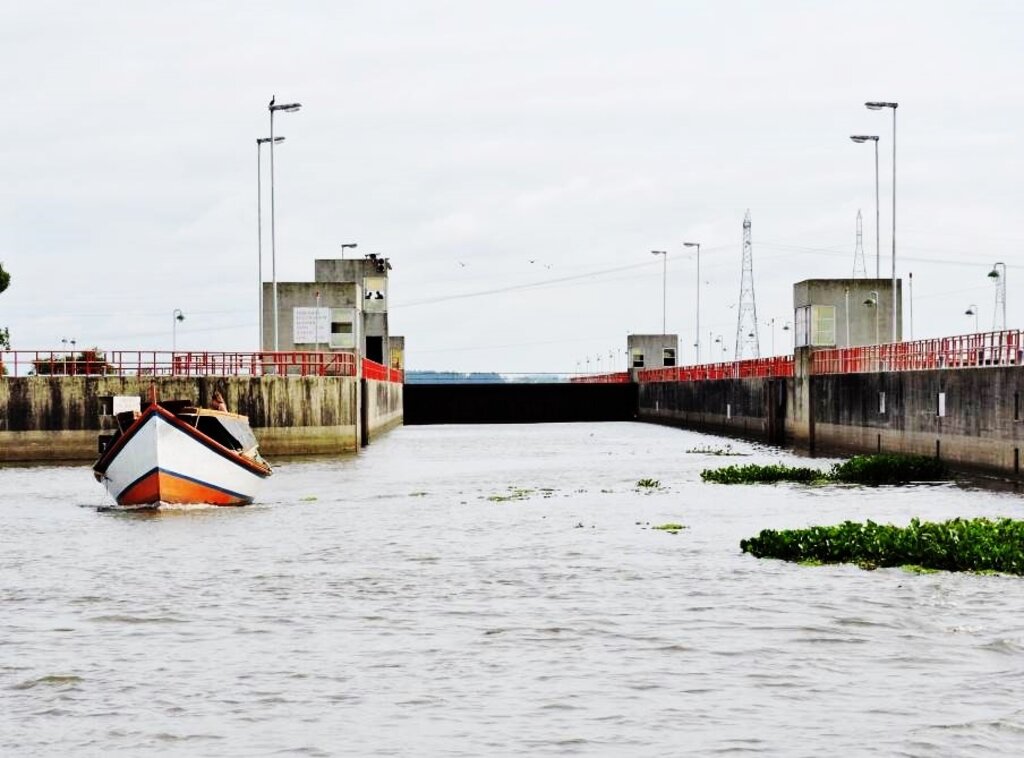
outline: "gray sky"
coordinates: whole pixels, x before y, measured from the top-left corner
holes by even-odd
[[[342,241],[392,258],[391,332],[406,335],[409,369],[572,371],[580,361],[623,348],[628,332],[661,332],[662,265],[649,250],[668,250],[668,330],[692,345],[696,262],[684,239],[702,242],[702,330],[735,342],[743,214],[751,209],[761,352],[770,353],[773,316],[776,353],[786,350],[794,280],[850,275],[857,213],[863,209],[865,257],[875,270],[873,148],[848,141],[851,133],[880,134],[882,276],[890,267],[892,117],[863,108],[864,100],[898,100],[897,271],[914,273],[914,337],[923,338],[974,331],[967,305],[980,305],[982,329],[992,327],[994,289],[986,275],[995,260],[1009,263],[1009,326],[1019,327],[1024,316],[1019,259],[1024,176],[1022,46],[1024,7],[1020,2],[593,2],[52,2],[39,1],[0,8],[0,64],[5,102],[0,157],[0,255],[13,284],[0,298],[0,317],[17,349],[59,349],[62,337],[107,349],[170,349],[173,309],[188,314],[178,331],[178,349],[255,349],[257,337],[256,138],[267,134],[267,100],[302,101],[304,110],[274,120],[287,141],[276,153],[278,280],[310,280],[315,258],[337,257]]]

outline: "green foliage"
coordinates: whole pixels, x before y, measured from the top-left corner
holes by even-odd
[[[765,465],[749,464],[741,466],[734,465],[716,469],[707,469],[701,472],[701,478],[705,481],[726,484],[755,483],[772,483],[782,481],[801,482],[805,483],[823,480],[827,478],[827,473],[817,469],[802,467],[794,467],[778,464]]]
[[[848,460],[832,466],[829,477],[836,481],[874,485],[903,483],[915,481],[934,481],[950,479],[949,467],[943,462],[933,457],[902,454],[876,454],[870,455],[854,456]]]
[[[659,525],[652,526],[651,529],[665,531],[672,534],[676,534],[681,530],[688,528],[684,525],[675,523],[667,523]]]
[[[40,376],[45,375],[102,375],[114,372],[114,367],[105,360],[105,355],[95,347],[77,354],[71,353],[64,355],[51,354],[49,358],[40,358],[33,361],[33,373]]]
[[[735,456],[739,457],[746,456],[748,453],[739,452],[735,451],[730,444],[720,448],[711,447],[712,446],[698,446],[685,451],[690,454],[699,454],[719,456]]]
[[[701,478],[705,481],[727,484],[754,483],[770,483],[782,481],[801,482],[825,482],[830,481],[871,485],[898,484],[916,481],[936,481],[950,479],[949,467],[940,460],[926,456],[899,454],[858,455],[842,463],[834,464],[828,472],[811,468],[786,466],[782,464],[733,466],[701,471]]]
[[[11,278],[9,273],[3,268],[2,262],[0,262],[0,294],[4,291],[9,287]]]
[[[940,523],[923,522],[913,519],[908,527],[847,521],[835,526],[819,526],[796,530],[764,530],[756,537],[740,541],[740,549],[758,558],[776,558],[795,562],[854,563],[865,568],[911,566],[917,571],[929,570],[989,572],[1024,575],[1024,521],[1008,519],[991,520],[986,518],[966,519],[958,518]]]
[[[637,481],[636,486],[637,489],[656,489],[661,487],[660,481],[652,478],[643,478]]]

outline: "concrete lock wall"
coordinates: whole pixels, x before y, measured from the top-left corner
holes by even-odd
[[[639,419],[645,421],[681,426],[705,431],[736,435],[780,444],[784,442],[787,395],[787,379],[736,378],[731,379],[684,382],[668,382],[646,383],[639,385]]]
[[[97,454],[97,435],[104,428],[99,398],[112,395],[139,396],[145,404],[154,385],[160,399],[187,399],[201,406],[208,406],[214,390],[221,390],[230,411],[248,416],[264,456],[333,453],[355,450],[359,445],[358,380],[352,377],[101,377],[34,376],[0,379],[0,461],[93,460]]]
[[[365,427],[366,431],[365,440],[369,442],[391,429],[402,424],[404,416],[404,384],[372,380],[364,380],[364,391],[363,406],[365,410]]]
[[[936,456],[959,468],[1017,478],[1021,476],[1021,450],[1024,446],[1024,367],[998,367],[909,372],[809,375],[801,370],[800,361],[809,359],[810,351],[797,350],[797,376],[783,379],[735,379],[673,383],[648,383],[639,387],[639,419],[677,425],[702,431],[748,437],[775,444],[787,444],[815,455],[899,452]]]
[[[817,453],[894,451],[936,456],[956,466],[1011,476],[1020,476],[1020,453],[1024,436],[1021,426],[1024,374],[1020,367],[993,367],[954,370],[812,376],[814,446]]]

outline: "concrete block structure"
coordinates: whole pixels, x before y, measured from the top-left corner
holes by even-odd
[[[793,295],[795,338],[795,347],[850,347],[892,342],[893,304],[891,279],[819,279],[805,280],[794,284]],[[901,280],[897,280],[896,321],[896,341],[902,340],[902,293]]]
[[[627,343],[628,367],[631,373],[645,369],[672,367],[678,365],[678,334],[632,334],[627,336]]]
[[[382,365],[390,365],[391,361],[388,325],[388,271],[392,268],[388,259],[372,254],[360,259],[316,259],[314,265],[314,278],[312,282],[277,282],[278,349],[282,351],[355,350],[362,356]],[[263,350],[274,350],[273,284],[264,282],[264,314]]]

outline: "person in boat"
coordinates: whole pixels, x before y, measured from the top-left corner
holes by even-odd
[[[211,402],[211,408],[214,410],[223,411],[227,411],[227,406],[223,396],[218,389],[213,394]]]

